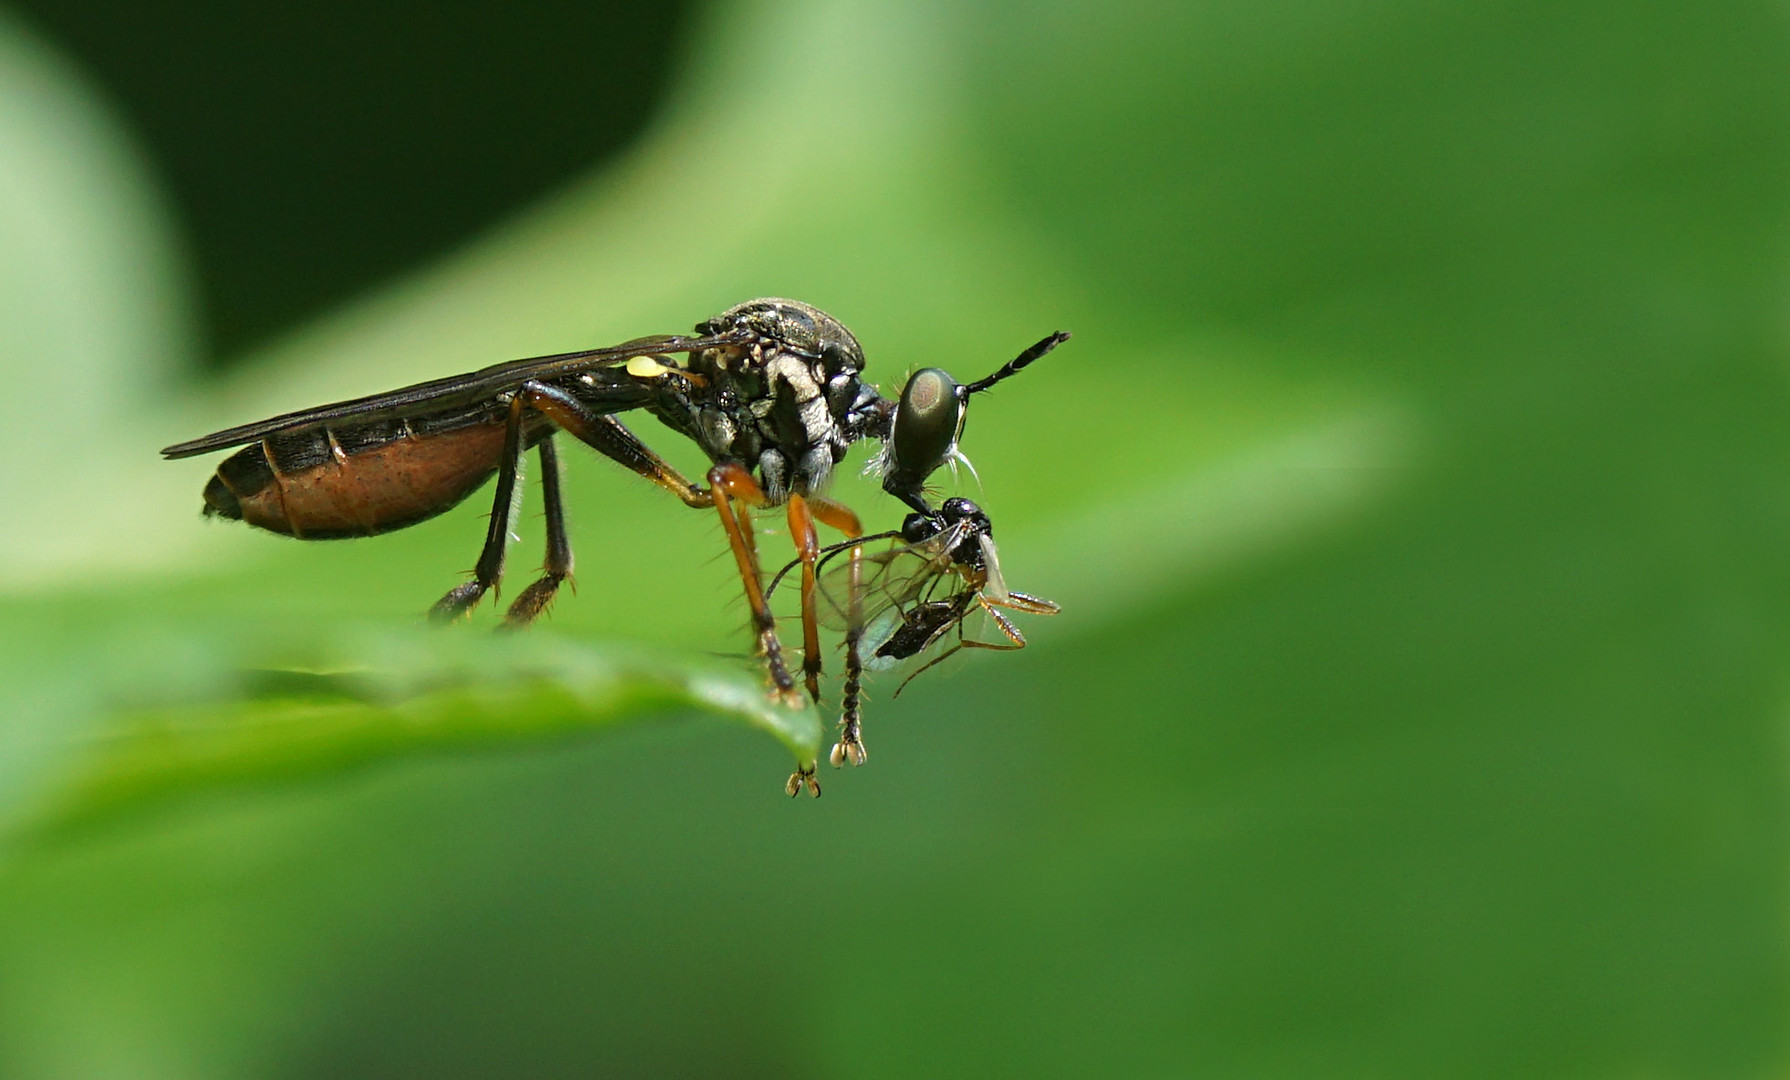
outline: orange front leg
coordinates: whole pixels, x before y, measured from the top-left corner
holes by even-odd
[[[759,647],[774,685],[773,695],[790,706],[800,705],[800,697],[785,664],[773,614],[766,600],[748,508],[764,506],[766,500],[761,488],[743,466],[730,462],[716,465],[709,472],[710,493],[736,559]],[[741,504],[737,516],[733,504],[736,500]]]
[[[815,522],[819,521],[844,533],[848,539],[863,535],[858,517],[849,508],[823,497],[792,494],[787,503],[787,518],[791,537],[802,565],[801,614],[804,637],[804,681],[811,698],[818,704],[820,697],[818,681],[823,668],[820,644],[816,594],[816,565],[820,548]]]
[[[816,566],[820,546],[814,520],[807,500],[801,494],[791,494],[785,507],[790,535],[802,567],[800,600],[804,647],[803,660],[804,684],[812,700],[818,705],[820,699],[819,682],[822,666],[816,598]]]

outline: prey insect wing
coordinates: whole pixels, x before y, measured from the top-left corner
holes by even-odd
[[[1010,590],[1005,585],[987,516],[968,499],[949,499],[936,514],[910,514],[901,531],[845,541],[822,550],[818,559],[822,623],[845,632],[845,674],[841,696],[840,740],[830,756],[834,765],[867,760],[861,733],[861,676],[864,671],[887,669],[922,656],[955,634],[956,643],[913,669],[896,689],[896,696],[915,677],[964,648],[1015,650],[1025,646],[1025,637],[1004,611],[1051,615],[1061,610],[1052,602]],[[965,628],[980,612],[1001,635],[995,640],[981,640]],[[772,584],[772,590],[798,562],[785,567]],[[885,539],[891,543],[881,551],[867,547]]]
[[[952,554],[968,537],[968,530],[961,524],[920,542],[905,542],[895,532],[881,536],[896,542],[882,551],[865,551],[854,566],[850,552],[878,539],[874,537],[832,545],[823,551],[820,560],[821,623],[834,630],[849,631],[855,626],[869,635],[868,627],[884,621],[891,611],[898,622],[902,612],[926,599],[944,583],[952,564]]]
[[[823,549],[818,560],[821,622],[854,637],[866,668],[882,668],[915,656],[982,609],[995,616],[1009,640],[1023,641],[996,607],[1032,614],[1055,614],[1056,604],[1007,589],[986,516],[968,499],[952,499],[935,515],[910,515],[903,531],[845,541]],[[772,581],[772,591],[799,562],[791,562]],[[884,550],[865,550],[880,539],[893,541]]]

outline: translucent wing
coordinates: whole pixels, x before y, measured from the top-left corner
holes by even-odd
[[[1007,600],[1010,594],[1005,584],[998,560],[998,554],[991,536],[986,532],[979,532],[976,538],[980,546],[985,579],[980,591],[990,600],[998,602]]]
[[[957,526],[919,543],[907,543],[898,539],[882,550],[864,550],[862,557],[854,562],[848,544],[839,545],[827,555],[828,564],[819,578],[819,612],[822,623],[832,629],[849,631],[855,621],[866,628],[888,616],[899,621],[907,610],[958,583],[953,555],[958,545],[968,540],[971,530],[966,526]]]

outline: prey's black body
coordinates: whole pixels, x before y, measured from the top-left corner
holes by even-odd
[[[956,643],[910,673],[895,693],[914,677],[963,648],[1014,650],[1025,647],[1026,637],[1002,611],[1042,615],[1059,613],[1056,603],[1008,589],[1002,574],[990,519],[976,503],[964,498],[949,498],[935,511],[909,513],[900,530],[847,540],[823,549],[816,567],[825,572],[820,591],[825,602],[820,620],[844,632],[846,658],[841,700],[841,736],[831,755],[833,764],[862,764],[867,758],[861,735],[860,691],[862,671],[887,668],[916,657],[956,634]],[[984,612],[1005,640],[980,641],[965,634],[965,623],[978,612]],[[772,590],[799,564],[792,561],[772,581]],[[865,553],[865,545],[889,540],[887,549]]]

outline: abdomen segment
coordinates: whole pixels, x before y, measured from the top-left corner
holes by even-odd
[[[418,432],[401,420],[378,425],[359,425],[336,436],[327,426],[277,435],[238,451],[223,462],[204,490],[205,514],[240,520],[270,531],[303,539],[330,539],[373,535],[402,528],[449,510],[493,476],[502,453],[505,426],[501,415],[439,430]]]

